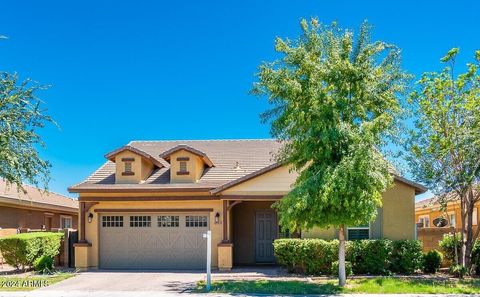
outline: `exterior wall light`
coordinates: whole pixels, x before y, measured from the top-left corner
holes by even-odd
[[[89,213],[88,218],[88,223],[91,223],[93,219],[93,214],[91,213]]]
[[[218,211],[215,215],[215,224],[218,224],[219,222],[220,215]]]

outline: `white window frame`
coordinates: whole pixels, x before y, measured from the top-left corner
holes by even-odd
[[[422,223],[422,227],[425,228],[430,228],[431,224],[430,215],[426,214],[428,215],[420,215],[419,217],[419,221],[417,222],[421,223],[420,222]],[[428,219],[428,226],[425,226],[425,219]]]
[[[448,215],[449,226],[451,227],[454,227],[455,229],[456,225],[456,213],[454,212],[449,212],[447,213]],[[453,220],[452,218],[453,215]]]
[[[64,226],[63,225],[63,219],[69,219],[70,221],[70,227],[68,227],[70,229],[73,228],[73,221],[72,216],[62,215],[60,215],[60,223],[59,225],[61,229],[63,229],[68,228]]]
[[[371,237],[371,223],[369,223],[368,227],[364,226],[360,227],[347,227],[346,230],[347,228],[346,232],[346,236],[347,240],[350,240],[348,234],[350,233],[347,231],[352,230],[364,230],[368,229],[369,233],[368,231],[368,239],[371,239],[372,235]]]

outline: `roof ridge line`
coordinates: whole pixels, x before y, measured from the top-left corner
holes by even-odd
[[[31,184],[22,182],[22,186],[26,186],[38,191],[42,194],[40,195],[44,195],[44,193],[49,194],[51,193],[52,194],[60,196],[64,198],[65,198],[72,200],[76,200],[74,201],[78,200],[72,197],[66,196],[57,192],[48,190],[41,189]],[[28,193],[23,193],[27,196]],[[0,192],[0,196],[2,195]],[[16,186],[15,184],[14,186]]]
[[[133,143],[143,142],[147,143],[164,142],[179,142],[186,141],[191,142],[212,141],[212,142],[217,141],[278,141],[278,139],[272,138],[246,138],[244,139],[178,139],[158,140],[132,140],[126,145],[130,145]]]

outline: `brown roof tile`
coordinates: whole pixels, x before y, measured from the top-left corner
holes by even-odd
[[[143,184],[115,184],[115,164],[109,160],[83,182],[73,186],[68,190],[73,192],[89,190],[93,191],[100,190],[124,189],[128,191],[155,190],[164,190],[169,191],[186,189],[187,190],[205,190],[224,189],[266,172],[271,168],[275,168],[279,166],[275,160],[274,155],[281,147],[281,143],[273,139],[255,139],[251,140],[206,140],[152,141],[132,141],[127,146],[158,159],[165,167],[156,169],[153,173]],[[183,147],[188,147],[209,158],[215,167],[206,168],[198,183],[170,183],[170,165],[162,157],[166,157],[173,151]],[[417,193],[421,193],[425,191],[424,187],[399,176],[395,175],[396,179],[415,188]]]
[[[75,209],[78,209],[78,201],[74,199],[56,193],[50,192],[45,192],[35,187],[28,185],[23,185],[25,192],[21,190],[15,185],[11,184],[7,184],[6,180],[0,179],[0,198],[4,198],[3,202],[8,202],[10,199],[13,204],[19,204],[16,202],[28,202],[42,204],[46,208],[48,208],[48,205],[59,207],[63,207]]]
[[[162,159],[158,160],[166,167],[156,169],[150,177],[142,184],[115,184],[115,163],[108,161],[89,177],[84,181],[70,188],[71,191],[86,189],[126,189],[130,188],[143,189],[212,189],[252,173],[276,163],[273,154],[281,147],[278,141],[270,139],[261,139],[257,140],[192,140],[186,141],[182,140],[178,141],[132,141],[127,145],[150,156],[161,158],[160,156],[179,147],[188,146],[203,154],[205,154],[215,167],[206,168],[203,175],[197,183],[190,184],[184,183],[170,183],[169,163]]]

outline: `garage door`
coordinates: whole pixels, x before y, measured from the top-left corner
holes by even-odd
[[[161,214],[142,214],[128,213],[126,214],[100,214],[100,268],[107,269],[204,269],[206,262],[206,241],[202,236],[209,228],[209,214]]]

